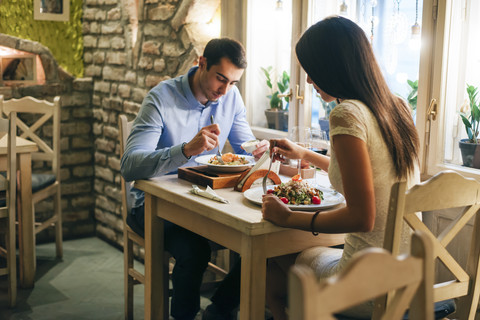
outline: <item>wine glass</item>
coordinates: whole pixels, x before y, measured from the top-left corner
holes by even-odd
[[[328,137],[326,131],[322,130],[319,128],[312,128],[311,130],[310,141],[311,150],[317,153],[319,153],[323,155],[327,155],[330,143],[329,142]],[[313,183],[317,184],[316,171],[315,169],[315,182]],[[316,166],[314,166],[315,168],[316,170]]]
[[[289,128],[288,137],[288,139],[292,141],[293,142],[297,143],[299,142],[300,134],[300,127],[296,126],[294,126]],[[291,167],[296,167],[298,170],[298,174],[302,173],[301,172],[301,163],[299,159],[288,159],[288,162]]]

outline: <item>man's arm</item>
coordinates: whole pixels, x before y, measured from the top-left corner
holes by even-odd
[[[131,133],[128,138],[124,154],[121,160],[121,173],[127,181],[132,181],[138,179],[145,179],[165,174],[175,170],[184,163],[188,162],[188,158],[182,153],[182,144],[172,146],[163,148],[157,150],[157,146],[163,130],[163,121],[157,108],[152,103],[145,103],[142,107],[134,122]]]

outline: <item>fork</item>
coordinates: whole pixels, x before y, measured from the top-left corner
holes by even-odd
[[[222,165],[224,165],[224,161],[223,161],[221,152],[220,151],[220,144],[218,147],[217,154],[216,159],[217,157],[218,162]],[[214,118],[212,114],[210,117],[211,124],[214,124]]]
[[[266,181],[267,183],[268,176],[271,170],[272,165],[274,156],[274,152],[270,150],[273,149],[275,146],[275,140],[273,143],[273,146],[268,150],[265,152],[271,152],[270,157],[270,162],[268,170],[266,174],[263,178],[262,182],[263,192],[265,194],[267,194]]]

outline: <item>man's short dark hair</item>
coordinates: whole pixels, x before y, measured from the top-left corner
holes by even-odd
[[[236,67],[243,69],[247,68],[247,64],[245,50],[242,44],[235,40],[228,38],[219,38],[217,39],[213,39],[208,42],[204,50],[203,56],[206,58],[207,64],[207,71],[213,65],[219,64],[221,59],[225,57],[229,59]]]

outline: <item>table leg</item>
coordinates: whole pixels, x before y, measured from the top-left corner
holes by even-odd
[[[168,319],[168,267],[163,262],[164,244],[163,220],[157,217],[156,213],[158,209],[157,199],[146,193],[145,196],[145,296],[144,301],[145,315],[145,319]],[[166,300],[164,293],[164,287],[165,280],[167,283],[167,295]],[[165,266],[167,269],[165,272]],[[167,304],[165,306],[165,300]]]
[[[263,236],[259,236],[253,237],[243,236],[241,252],[241,278],[240,319],[243,320],[249,320],[264,319],[265,304],[266,274],[266,269],[265,240]]]
[[[18,170],[20,170],[20,190],[21,212],[18,212],[19,224],[19,240],[20,278],[20,286],[24,288],[32,288],[34,285],[34,281],[36,266],[35,244],[34,213],[32,201],[31,168],[31,153],[20,153],[18,156]]]

